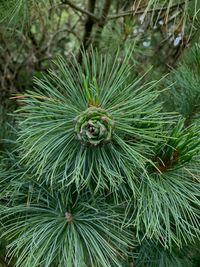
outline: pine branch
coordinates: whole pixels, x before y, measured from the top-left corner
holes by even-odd
[[[136,242],[128,229],[123,229],[123,208],[118,205],[106,204],[104,199],[99,198],[95,200],[86,194],[74,198],[74,202],[71,203],[72,199],[66,191],[61,193],[49,190],[33,182],[31,193],[25,183],[19,192],[11,195],[16,197],[17,204],[0,210],[1,218],[1,222],[6,222],[3,234],[9,242],[9,249],[8,256],[17,256],[16,261],[16,267],[27,266],[37,267],[41,265],[50,266],[67,266],[71,267],[78,266],[113,267],[111,266],[122,267],[121,262],[129,255],[128,250],[134,248]],[[27,199],[27,194],[29,201],[25,204],[23,199]],[[15,190],[12,184],[13,191]]]
[[[198,210],[200,206],[199,195],[200,186],[199,171],[199,160],[198,156],[200,151],[199,128],[195,124],[185,129],[184,126],[184,121],[180,120],[169,135],[168,142],[158,145],[156,157],[153,161],[155,164],[155,168],[146,168],[150,171],[149,180],[142,181],[140,190],[141,197],[136,200],[138,209],[134,224],[136,226],[138,238],[142,228],[145,236],[151,239],[153,238],[166,248],[170,248],[174,245],[181,247],[187,241],[194,242],[195,238],[200,236],[200,232],[198,224],[199,216]]]
[[[37,80],[38,89],[41,93],[28,92],[21,101],[26,105],[21,109],[22,115],[20,124],[21,128],[19,142],[24,153],[22,161],[26,162],[37,174],[39,180],[44,179],[42,173],[46,173],[46,183],[56,186],[60,184],[63,188],[75,183],[77,192],[89,184],[97,192],[105,188],[114,193],[117,199],[119,186],[128,199],[132,189],[135,194],[137,180],[133,179],[136,170],[144,170],[147,161],[146,154],[151,153],[151,146],[163,139],[163,124],[173,123],[174,116],[160,113],[161,103],[153,103],[160,93],[154,89],[157,83],[150,83],[139,86],[142,78],[126,84],[128,78],[130,74],[129,57],[129,50],[122,63],[117,60],[118,53],[112,60],[107,55],[102,56],[94,52],[84,53],[82,68],[75,60],[73,65],[67,65],[61,58],[56,64],[59,74],[53,71],[42,80]],[[120,167],[118,164],[120,159]]]

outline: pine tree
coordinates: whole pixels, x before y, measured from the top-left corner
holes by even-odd
[[[82,46],[67,58],[62,55],[55,56],[50,69],[37,73],[33,84],[22,93],[17,93],[10,101],[15,100],[17,106],[8,107],[7,101],[2,108],[0,155],[0,215],[1,251],[0,266],[33,267],[144,267],[148,266],[175,267],[194,267],[199,265],[200,209],[200,126],[199,121],[200,85],[200,49],[197,31],[186,28],[194,40],[182,57],[175,44],[176,51],[165,48],[161,49],[160,56],[167,50],[171,56],[167,59],[160,58],[152,61],[153,52],[144,56],[140,41],[131,44],[131,29],[137,29],[138,25],[132,18],[134,8],[143,15],[142,20],[146,18],[151,28],[155,21],[166,21],[170,24],[180,6],[183,13],[182,28],[189,19],[191,11],[193,28],[198,26],[197,13],[197,2],[190,7],[187,1],[180,4],[173,0],[168,4],[151,0],[144,10],[141,1],[133,1],[132,10],[128,1],[106,1],[103,7],[95,1],[86,12],[76,3],[64,1],[50,1],[52,5],[61,2],[88,16],[85,27],[92,27],[83,35]],[[28,1],[21,0],[13,6],[11,1],[0,4],[8,12],[2,16],[2,24],[9,23],[15,29],[20,30],[32,39],[35,48],[37,43],[32,31],[28,33],[31,10],[47,4],[42,1]],[[125,17],[122,35],[111,22],[118,16]],[[123,9],[123,14],[108,13],[116,9]],[[23,24],[18,19],[22,14],[24,19]],[[103,11],[101,17],[96,15],[99,10]],[[159,38],[156,32],[152,38]],[[111,26],[113,35],[109,34]],[[144,65],[140,66],[141,59]]]

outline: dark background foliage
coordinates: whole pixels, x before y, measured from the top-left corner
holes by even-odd
[[[115,47],[120,46],[122,54],[128,45],[134,44],[135,48],[135,53],[133,56],[133,61],[139,62],[135,70],[139,74],[153,64],[157,68],[163,72],[167,72],[176,66],[183,53],[198,39],[199,27],[198,12],[198,1],[166,1],[157,1],[153,0],[149,1],[142,0],[130,1],[119,1],[115,0],[99,1],[94,0],[82,1],[53,0],[49,1],[43,1],[9,0],[0,2],[0,60],[1,102],[9,98],[11,94],[19,92],[24,90],[32,85],[32,78],[34,75],[39,76],[51,66],[51,61],[59,54],[63,55],[66,60],[70,60],[70,52],[76,53],[79,62],[81,62],[81,48],[88,49],[92,45],[103,50],[114,50]]]

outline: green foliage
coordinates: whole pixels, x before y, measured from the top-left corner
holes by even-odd
[[[175,110],[179,112],[182,116],[186,118],[186,123],[185,121],[186,126],[195,120],[199,118],[200,90],[199,84],[200,82],[199,73],[200,75],[200,66],[199,62],[200,58],[200,46],[197,44],[186,54],[182,61],[179,67],[171,73],[168,79],[164,82],[171,85],[171,89],[165,94],[163,98],[166,102],[165,106],[167,110]]]
[[[43,266],[123,266],[125,261],[132,263],[135,239],[142,240],[147,237],[150,241],[146,245],[142,242],[136,261],[139,266],[182,266],[182,258],[178,256],[178,251],[174,254],[173,248],[181,247],[189,243],[194,243],[200,234],[199,227],[200,188],[199,181],[199,127],[194,124],[185,128],[185,121],[180,119],[174,127],[174,114],[161,113],[162,105],[159,101],[159,93],[156,82],[143,82],[145,75],[130,82],[129,55],[121,62],[117,54],[114,59],[94,52],[91,54],[83,53],[83,66],[76,63],[67,66],[61,58],[56,61],[56,71],[51,71],[40,80],[37,79],[35,91],[30,91],[18,97],[22,105],[18,111],[19,137],[13,153],[7,153],[1,163],[1,222],[3,226],[2,236],[8,243],[8,256],[16,260],[16,266],[32,267]],[[187,78],[192,80],[193,76]]]
[[[145,239],[142,243],[139,248],[136,264],[137,267],[167,267],[191,267],[192,263],[188,257],[188,251],[185,247],[183,250],[174,249],[174,251],[170,253],[170,251],[163,248],[162,246],[147,239]]]
[[[200,172],[198,155],[200,150],[199,129],[194,125],[184,130],[184,123],[180,121],[172,131],[167,143],[163,145],[159,144],[154,161],[156,167],[152,169],[152,167],[149,168],[149,180],[145,179],[141,182],[140,191],[140,197],[136,201],[136,213],[134,223],[139,235],[141,230],[147,238],[153,238],[161,243],[165,248],[171,248],[173,245],[180,246],[184,243],[193,242],[199,234],[199,209],[200,205],[199,194],[200,190],[199,177]]]
[[[105,56],[99,56],[93,53],[90,61],[89,55],[84,55],[82,68],[75,60],[72,66],[67,66],[61,59],[56,62],[59,73],[52,71],[41,80],[36,80],[37,88],[34,92],[29,91],[22,99],[23,106],[19,111],[19,120],[20,131],[18,140],[21,145],[22,160],[28,167],[37,179],[53,186],[68,186],[74,182],[79,192],[82,187],[89,186],[94,190],[107,189],[112,192],[121,187],[123,192],[130,188],[134,193],[137,187],[136,172],[140,170],[145,171],[145,164],[150,160],[146,157],[152,154],[152,146],[164,138],[163,124],[172,123],[173,115],[161,113],[161,103],[155,102],[160,92],[155,90],[157,82],[142,84],[142,77],[127,84],[130,73],[127,56],[121,63],[117,59],[117,55],[113,60]],[[99,132],[98,127],[102,127],[100,131],[106,130],[105,135]],[[90,131],[95,130],[95,135]]]
[[[199,119],[200,44],[192,45],[199,40],[198,1],[176,0],[102,1],[18,0],[1,0],[0,8],[0,98],[5,103],[0,110],[0,235],[1,240],[0,253],[0,266],[33,267],[184,267],[199,267],[200,209],[200,189],[199,154],[200,150]],[[7,103],[15,102],[19,108],[13,117],[7,116]],[[5,100],[14,92],[19,93],[10,100]],[[54,59],[59,54],[63,55],[51,64],[49,59]],[[34,88],[32,86],[32,75],[36,75]],[[185,55],[180,64],[179,60],[185,50]],[[81,46],[87,51],[81,53]],[[152,65],[151,71],[147,72]]]
[[[47,190],[36,185],[29,186],[29,194],[27,195],[28,191],[24,190],[24,196],[22,190],[18,196],[18,203],[9,208],[2,208],[1,215],[5,225],[3,236],[9,241],[8,252],[8,256],[17,256],[16,262],[16,266],[36,267],[37,266],[67,266],[72,267],[77,266],[100,266],[104,267],[113,266],[121,266],[120,261],[127,257],[128,250],[133,246],[133,236],[121,228],[124,220],[123,213],[121,208],[106,204],[100,199],[88,199],[87,195],[73,198],[74,202],[68,198],[65,192],[59,193],[51,193]]]
[[[13,26],[20,25],[24,27],[25,26],[30,22],[31,15],[31,11],[35,8],[38,8],[38,5],[44,4],[46,2],[43,0],[1,0],[0,5],[0,23],[7,23]]]
[[[8,113],[9,111],[12,112],[13,110],[13,108],[9,110],[8,110],[8,107],[2,106],[0,104],[0,155],[1,157],[3,153],[7,151],[11,148],[13,147],[13,141],[16,137],[16,132],[14,128],[13,127],[13,123],[14,119]]]
[[[185,125],[187,120],[177,117],[172,113],[164,113],[160,96],[161,92],[168,93],[170,89],[160,90],[157,82],[148,82],[146,75],[131,80],[132,70],[129,51],[122,61],[117,52],[115,58],[92,51],[83,53],[83,61],[81,66],[74,57],[73,64],[67,64],[61,57],[54,62],[56,67],[40,79],[36,79],[34,91],[29,91],[16,97],[21,105],[17,112],[18,138],[11,153],[7,152],[1,162],[0,184],[1,222],[3,226],[2,236],[8,244],[8,256],[16,261],[16,267],[42,266],[47,267],[64,266],[68,267],[89,266],[99,267],[114,266],[128,266],[136,260],[138,266],[182,266],[182,257],[179,253],[181,248],[188,244],[194,244],[200,235],[199,222],[200,195],[199,164],[200,139],[198,124]],[[142,242],[137,256],[135,247],[137,241]],[[194,76],[188,76],[191,80]]]

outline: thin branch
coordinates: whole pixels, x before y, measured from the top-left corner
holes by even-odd
[[[73,8],[74,9],[82,13],[83,14],[87,15],[88,16],[95,21],[99,21],[99,18],[96,16],[91,12],[85,9],[83,9],[76,5],[71,2],[72,1],[66,0],[62,0],[62,2],[61,0],[62,4],[66,4]]]
[[[112,1],[113,0],[105,0],[105,1],[102,13],[102,14],[101,18],[103,25],[108,15],[110,7],[111,7]],[[101,21],[100,22],[101,24]]]
[[[96,46],[98,41],[97,41],[99,38],[102,32],[104,27],[106,24],[108,15],[112,2],[112,0],[105,0],[102,12],[102,14],[98,23],[98,27],[97,29],[95,41],[94,46]]]
[[[83,39],[82,43],[84,50],[88,50],[87,49],[90,44],[91,40],[91,35],[94,24],[95,23],[93,19],[89,16],[88,17],[85,23],[85,30],[84,32]],[[88,12],[90,13],[94,13],[96,2],[96,0],[89,0],[88,3]],[[81,62],[82,60],[82,55],[81,50],[80,48],[78,55],[78,62]]]
[[[153,12],[160,12],[168,10],[169,8],[168,6],[165,7],[152,9],[146,10],[145,9],[139,10],[130,10],[126,12],[120,13],[115,15],[111,15],[106,18],[109,20],[117,19],[119,18],[127,16],[134,15],[142,14],[146,12],[150,13]],[[182,2],[177,4],[172,5],[169,9],[180,8],[184,5],[185,5],[185,1]]]

